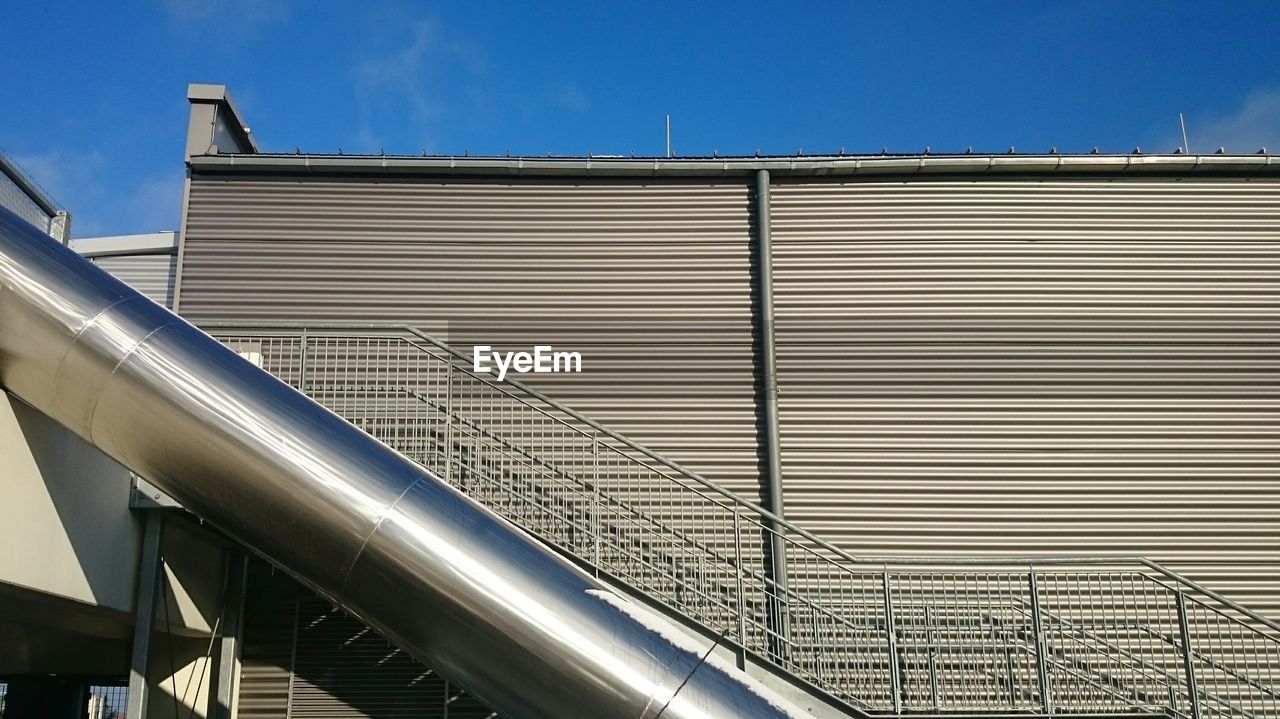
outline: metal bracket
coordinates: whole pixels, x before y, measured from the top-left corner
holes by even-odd
[[[130,509],[153,510],[180,510],[184,509],[177,501],[156,487],[137,475],[133,473],[129,504]]]

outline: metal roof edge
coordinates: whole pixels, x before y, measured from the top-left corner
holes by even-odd
[[[619,177],[625,176],[700,177],[746,176],[762,169],[781,177],[843,176],[889,174],[1153,174],[1280,174],[1280,166],[1271,155],[968,155],[842,156],[711,158],[495,157],[223,154],[194,156],[188,162],[195,172],[300,173],[378,175],[477,175]]]
[[[81,238],[70,241],[69,247],[83,256],[91,257],[131,255],[176,254],[178,245],[178,233],[174,230],[151,233]]]

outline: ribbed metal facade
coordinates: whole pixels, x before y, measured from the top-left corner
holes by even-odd
[[[582,375],[522,375],[566,403],[713,476],[737,492],[759,500],[751,310],[751,223],[748,186],[740,182],[465,180],[441,181],[195,177],[192,181],[182,260],[179,311],[194,322],[252,320],[402,322],[436,331],[446,321],[449,340],[462,348],[479,343],[512,349],[547,343],[583,354]]]
[[[789,518],[857,554],[1139,554],[1163,562],[1264,613],[1280,614],[1280,185],[1266,180],[1071,180],[983,179],[783,183],[773,188],[772,221],[784,479]]]
[[[176,273],[176,257],[171,254],[140,254],[138,255],[108,255],[93,257],[92,261],[113,275],[129,284],[152,300],[168,307],[173,307],[173,295]]]
[[[784,479],[788,517],[856,554],[1141,554],[1164,562],[1258,610],[1280,615],[1280,181],[1220,175],[1100,179],[1043,175],[885,176],[866,180],[774,179],[771,215]],[[193,175],[182,263],[179,311],[195,321],[251,320],[404,322],[435,328],[447,320],[449,340],[459,345],[549,342],[584,352],[585,374],[534,381],[553,395],[753,499],[759,498],[757,374],[753,366],[750,176],[709,180],[619,179],[270,177],[225,172]]]
[[[246,588],[241,661],[236,714],[239,719],[282,719],[288,716],[297,621],[299,589],[293,581],[261,562],[251,562]]]

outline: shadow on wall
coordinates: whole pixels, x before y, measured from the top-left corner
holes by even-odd
[[[482,719],[495,716],[491,710],[423,664],[416,661],[369,628],[261,561],[252,562],[247,587],[242,670],[238,714],[239,719],[272,719],[288,715],[301,719],[311,715],[365,717],[412,716],[424,719]]]
[[[22,585],[118,610],[131,611],[140,542],[140,524],[128,507],[132,475],[122,467],[57,423],[8,394],[0,411],[11,415],[26,446],[20,446],[18,437],[6,437],[7,486],[16,493],[21,515],[10,518],[15,524],[1,529],[12,563],[30,562],[26,567],[11,567]]]

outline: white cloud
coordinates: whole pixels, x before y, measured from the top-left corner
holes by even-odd
[[[487,71],[487,60],[477,49],[442,32],[431,19],[418,17],[407,21],[388,18],[379,26],[405,28],[399,35],[394,35],[380,45],[388,50],[380,53],[368,55],[357,61],[352,70],[355,89],[358,125],[355,135],[356,152],[376,152],[384,145],[385,139],[379,126],[380,118],[408,117],[417,135],[412,139],[418,147],[431,148],[435,143],[435,129],[441,117],[458,105],[475,99],[446,91],[450,84],[477,87],[476,79]],[[418,148],[397,147],[394,151],[411,151]]]
[[[14,154],[12,159],[24,170],[26,174],[51,195],[52,199],[72,214],[72,232],[76,237],[91,233],[95,227],[93,221],[78,214],[78,209],[100,204],[104,198],[102,171],[106,165],[104,157],[98,152],[78,152],[64,148],[55,148],[39,153]]]
[[[134,180],[112,175],[110,163],[99,152],[78,152],[64,148],[54,148],[44,152],[13,155],[13,159],[60,204],[72,214],[72,236],[78,238],[103,235],[137,233],[179,229],[184,172],[178,167]]]
[[[120,208],[125,214],[122,219],[130,223],[131,229],[123,230],[129,232],[149,232],[179,229],[183,191],[185,181],[184,172],[177,167],[172,170],[162,172],[136,183],[120,200]]]
[[[287,19],[291,13],[290,4],[284,0],[161,0],[162,7],[170,20],[183,25],[206,24],[210,22],[218,22],[220,31],[230,30],[244,34],[270,23]]]
[[[1265,146],[1272,152],[1280,152],[1280,87],[1259,89],[1249,94],[1238,107],[1231,112],[1202,119],[1193,117],[1187,117],[1189,143],[1195,151],[1205,153],[1224,146],[1229,153],[1252,153]]]
[[[575,85],[567,85],[558,89],[554,94],[554,104],[558,106],[562,109],[577,114],[585,113],[589,108],[590,104],[588,96]]]
[[[423,128],[440,113],[427,83],[428,58],[436,46],[434,24],[421,19],[411,27],[411,39],[408,44],[387,54],[365,58],[358,63],[354,71],[356,87],[358,118],[357,140],[362,146],[358,151],[372,151],[382,144],[382,139],[376,128],[376,117],[385,113],[408,110],[416,125]]]

